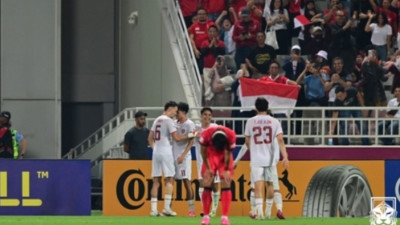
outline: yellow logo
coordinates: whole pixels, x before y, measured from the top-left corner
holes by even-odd
[[[30,172],[26,171],[22,171],[22,183],[21,187],[22,199],[10,198],[8,198],[8,173],[3,171],[1,172],[0,173],[0,207],[4,206],[13,207],[20,206],[37,207],[42,205],[42,200],[40,199],[30,198]],[[45,177],[46,174],[39,174],[44,177]],[[48,174],[47,172],[47,176],[48,178]]]

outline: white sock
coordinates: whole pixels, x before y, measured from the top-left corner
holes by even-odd
[[[158,212],[157,207],[157,203],[158,199],[157,198],[153,198],[152,196],[151,201],[151,208],[152,212]]]
[[[212,208],[211,212],[215,212],[217,210],[220,198],[220,193],[218,190],[217,192],[213,192],[212,201]]]
[[[172,195],[165,194],[164,201],[164,209],[169,210],[170,210],[170,207],[172,199]]]
[[[255,212],[257,215],[261,213],[262,213],[263,209],[263,199],[261,198],[255,198],[255,210],[256,208]]]
[[[267,217],[270,217],[273,203],[273,199],[266,199],[266,208],[265,213]]]
[[[189,211],[194,211],[194,200],[188,200],[189,207]]]
[[[251,212],[252,210],[253,214],[256,207],[255,196],[254,191],[251,191],[250,194]]]
[[[200,202],[202,202],[202,194],[204,190],[204,188],[203,187],[199,187],[198,192],[199,192]]]
[[[274,197],[273,197],[277,210],[281,210],[282,212],[283,205],[282,200],[282,196],[280,192],[274,192]]]

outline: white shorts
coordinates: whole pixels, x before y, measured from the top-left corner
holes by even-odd
[[[268,167],[251,167],[251,187],[254,188],[254,182],[257,181],[265,181],[272,182],[274,190],[278,190],[280,189],[276,166],[272,166]]]
[[[178,164],[176,160],[175,161],[175,179],[180,180],[186,179],[191,180],[191,157],[186,157],[181,164]]]
[[[161,177],[164,172],[164,177],[174,177],[175,173],[175,169],[173,157],[172,153],[170,154],[153,154],[152,165],[152,177]]]

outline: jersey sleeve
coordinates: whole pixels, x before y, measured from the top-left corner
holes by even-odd
[[[177,129],[173,120],[172,119],[168,119],[167,121],[167,125],[169,133],[171,134],[177,131]]]

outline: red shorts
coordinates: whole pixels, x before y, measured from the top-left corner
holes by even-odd
[[[218,171],[221,179],[223,179],[223,172],[227,170],[225,168],[224,155],[222,154],[220,155],[207,155],[208,159],[211,170],[211,174],[212,173],[214,177],[217,171]],[[234,167],[233,158],[231,155],[230,164],[228,170],[230,172],[231,176],[232,178],[234,174]],[[204,174],[206,170],[206,167],[203,161],[201,172],[202,177],[204,177]]]

